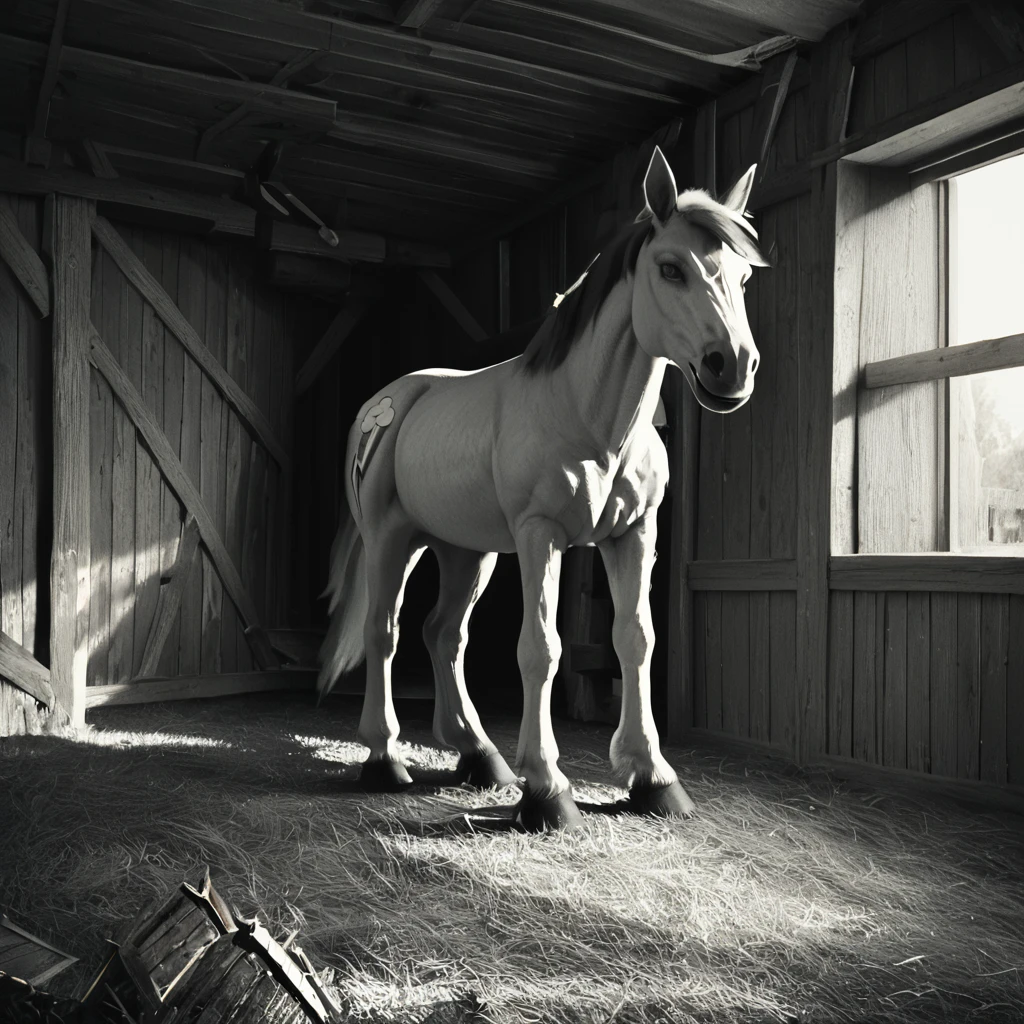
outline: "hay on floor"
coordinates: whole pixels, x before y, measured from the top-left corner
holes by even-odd
[[[338,995],[357,1017],[380,1021],[423,1019],[432,1007],[477,995],[495,1022],[816,1021],[1024,1021],[1024,820],[1010,814],[980,813],[894,790],[882,793],[840,785],[825,772],[805,773],[767,755],[744,758],[668,750],[700,811],[687,823],[592,815],[578,834],[531,836],[483,827],[439,830],[428,824],[513,802],[515,790],[484,794],[436,786],[399,796],[364,796],[353,785],[364,750],[354,740],[354,705],[334,700],[319,712],[288,698],[262,697],[103,710],[80,738],[26,737],[0,744],[0,904],[82,959],[57,980],[68,991],[85,983],[103,956],[103,941],[144,902],[211,866],[216,887],[243,913],[259,912],[276,935],[298,928],[313,963],[333,968]],[[606,728],[560,725],[564,766],[580,799],[600,804],[623,795],[608,780]],[[423,722],[404,731],[410,764],[426,771],[455,767],[455,755],[436,749]],[[510,758],[514,750],[515,724],[507,720],[491,734]]]

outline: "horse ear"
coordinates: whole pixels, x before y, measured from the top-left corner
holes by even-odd
[[[738,214],[744,214],[752,189],[757,165],[753,164],[741,177],[730,190],[721,203]]]
[[[664,224],[675,210],[678,196],[674,175],[660,148],[656,144],[644,180],[644,191],[646,203],[645,210],[636,220],[644,219],[652,214],[658,222]]]

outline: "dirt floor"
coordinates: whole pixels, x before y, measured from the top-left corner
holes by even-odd
[[[211,868],[215,884],[242,913],[258,912],[279,939],[295,928],[315,964],[332,968],[338,993],[354,1019],[421,1021],[437,1008],[472,994],[486,1007],[481,1019],[499,1022],[880,1021],[1024,1021],[1024,818],[1008,812],[982,812],[893,785],[882,791],[843,783],[823,770],[803,771],[772,755],[667,750],[699,810],[690,822],[668,822],[591,812],[582,832],[528,837],[493,821],[517,798],[515,789],[481,794],[443,784],[456,759],[429,738],[429,705],[410,701],[399,709],[416,789],[400,796],[366,796],[354,785],[365,750],[354,742],[355,702],[333,698],[319,711],[294,697],[268,696],[97,710],[90,730],[73,740],[34,736],[0,742],[0,900],[14,920],[82,958],[49,986],[60,995],[82,990],[104,957],[104,942],[147,900]],[[606,757],[611,728],[558,723],[563,765],[580,801],[606,806],[624,794],[611,784]],[[511,761],[518,726],[508,718],[487,725]]]

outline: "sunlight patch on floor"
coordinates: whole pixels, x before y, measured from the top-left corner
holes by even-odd
[[[309,750],[315,758],[338,763],[353,765],[361,764],[367,759],[368,748],[361,743],[335,740],[324,737],[296,735],[291,738],[299,745]],[[407,766],[433,770],[454,770],[458,763],[458,755],[455,751],[440,750],[436,748],[414,743],[400,741],[398,745],[399,751]]]
[[[233,746],[226,741],[207,737],[160,732],[123,731],[119,730],[103,729],[88,725],[67,734],[65,737],[73,742],[102,747],[158,747],[224,749],[229,749]]]

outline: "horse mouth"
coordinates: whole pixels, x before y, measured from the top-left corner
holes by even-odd
[[[727,413],[735,411],[744,405],[750,399],[750,394],[734,398],[718,395],[708,389],[700,380],[696,370],[691,363],[686,363],[687,371],[686,375],[696,398],[701,406],[709,411],[719,413]]]

